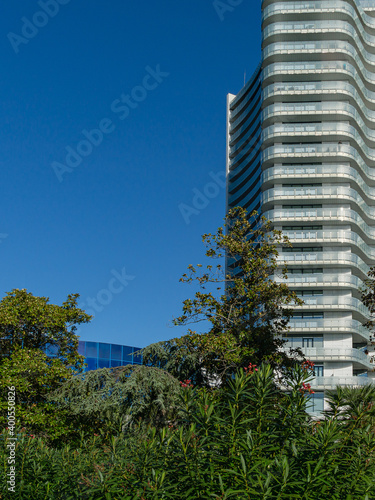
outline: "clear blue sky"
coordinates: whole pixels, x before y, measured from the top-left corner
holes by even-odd
[[[230,1],[233,5],[220,15],[212,0],[108,1],[61,0],[61,4],[51,1],[20,0],[2,3],[0,21],[0,50],[2,55],[0,161],[0,274],[1,296],[14,288],[24,288],[36,295],[49,296],[52,303],[61,304],[69,293],[80,293],[80,305],[87,309],[97,308],[94,320],[79,331],[81,339],[141,346],[183,334],[185,329],[170,327],[171,318],[180,314],[182,300],[193,295],[193,288],[178,282],[188,265],[203,262],[204,249],[200,235],[217,230],[225,214],[225,189],[210,177],[210,173],[225,175],[226,93],[238,93],[243,85],[245,69],[249,78],[260,60],[261,22],[260,1]],[[206,190],[212,198],[193,207],[194,192]],[[181,215],[181,203],[194,208],[194,213]],[[49,13],[41,14],[43,2]],[[100,127],[101,133],[88,133]],[[88,306],[91,298],[96,305]]]

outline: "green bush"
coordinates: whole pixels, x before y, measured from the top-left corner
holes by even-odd
[[[373,417],[373,407],[370,401],[354,414],[337,411],[343,400],[331,401],[332,415],[321,421],[312,421],[306,412],[306,407],[309,403],[309,373],[300,366],[291,371],[287,390],[276,385],[274,371],[266,364],[258,370],[251,365],[247,371],[241,371],[221,389],[194,389],[188,380],[181,385],[180,396],[181,417],[164,428],[147,427],[140,423],[129,432],[108,438],[93,429],[91,438],[80,442],[78,447],[51,448],[41,439],[36,439],[24,434],[19,436],[16,449],[16,493],[9,493],[6,488],[7,456],[4,433],[0,453],[0,462],[3,466],[0,481],[0,499],[54,499],[154,500],[236,499],[375,500],[375,479]]]

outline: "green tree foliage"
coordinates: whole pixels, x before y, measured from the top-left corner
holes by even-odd
[[[154,367],[126,365],[128,366],[109,369],[105,368],[91,371],[74,377],[70,379],[53,393],[48,398],[61,409],[68,412],[75,419],[76,425],[85,430],[92,429],[101,430],[108,433],[120,431],[133,425],[141,419],[145,423],[161,426],[176,418],[178,413],[178,397],[180,384],[171,374]]]
[[[17,428],[26,428],[29,433],[43,436],[55,440],[66,434],[69,428],[69,415],[65,412],[57,411],[57,408],[48,402],[48,394],[73,376],[73,370],[69,368],[59,359],[51,359],[44,353],[38,349],[23,349],[16,347],[9,358],[4,356],[0,361],[0,426],[4,429],[7,425],[8,397],[9,387],[13,387],[16,398],[15,416]]]
[[[375,267],[372,267],[368,273],[368,278],[365,280],[361,298],[364,305],[368,308],[369,312],[369,319],[365,326],[366,326],[370,329],[374,329],[375,325],[374,315],[375,313]]]
[[[263,364],[258,371],[254,365],[240,371],[221,390],[196,389],[187,381],[180,390],[180,404],[184,412],[177,423],[164,428],[134,429],[134,435],[121,434],[107,440],[95,435],[75,449],[67,446],[59,450],[47,446],[42,439],[32,439],[20,434],[16,449],[17,493],[8,493],[6,489],[7,453],[4,441],[0,448],[0,494],[5,499],[47,499],[177,500],[215,499],[268,500],[375,500],[375,438],[372,428],[358,426],[355,419],[344,419],[328,416],[324,421],[311,421],[306,412],[310,390],[308,384],[311,372],[298,366],[289,372],[288,392],[281,390],[275,383],[275,374],[269,364]]]
[[[285,343],[281,336],[287,332],[287,326],[292,313],[291,305],[301,305],[302,301],[287,286],[272,279],[277,274],[286,277],[286,267],[280,269],[277,262],[278,252],[277,248],[281,245],[289,245],[288,240],[278,231],[272,229],[271,222],[258,218],[256,211],[248,218],[245,209],[235,207],[226,217],[224,227],[218,228],[216,235],[204,234],[203,241],[207,247],[206,256],[213,259],[228,258],[228,267],[226,271],[221,264],[209,265],[203,270],[201,264],[195,267],[190,264],[188,274],[184,274],[180,281],[187,283],[197,282],[200,288],[193,299],[185,300],[183,304],[183,314],[174,320],[175,325],[186,325],[207,320],[210,326],[208,332],[202,334],[189,330],[188,334],[179,339],[150,346],[143,350],[144,362],[151,363],[169,370],[176,376],[194,378],[195,382],[203,385],[213,380],[223,381],[239,367],[252,363],[258,364],[265,361],[271,362],[275,366],[287,366],[297,352],[286,353],[282,348]]]
[[[56,353],[65,364],[72,365],[77,369],[82,367],[84,358],[78,354],[78,339],[75,333],[78,324],[88,323],[92,318],[77,306],[78,294],[68,295],[67,300],[60,306],[49,303],[49,298],[34,296],[25,290],[14,289],[7,293],[0,303],[0,355],[7,356],[17,347],[42,350],[47,347],[56,348]]]
[[[351,426],[355,423],[355,427],[367,427],[369,424],[373,430],[375,423],[375,385],[371,384],[358,388],[346,386],[337,386],[335,391],[326,391],[326,401],[328,408],[324,413],[327,417],[336,418],[346,422]]]

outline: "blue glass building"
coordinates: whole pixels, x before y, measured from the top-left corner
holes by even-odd
[[[79,341],[78,353],[84,356],[86,365],[85,370],[86,371],[94,370],[100,368],[108,368],[127,365],[129,364],[136,365],[142,364],[142,356],[135,353],[142,348],[137,347],[97,342]],[[53,346],[49,346],[45,351],[48,356],[55,357],[57,353],[57,347]]]
[[[122,345],[97,342],[79,341],[79,346],[78,350],[79,354],[85,356],[85,362],[87,363],[87,367],[85,367],[85,371],[94,370],[100,368],[107,368],[121,366],[129,364],[142,364],[142,356],[134,354],[142,348]]]

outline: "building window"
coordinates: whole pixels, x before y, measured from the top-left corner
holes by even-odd
[[[92,358],[97,358],[98,356],[98,343],[94,342],[86,342],[86,356]]]
[[[322,365],[315,365],[314,368],[314,376],[319,377],[323,377],[324,375],[324,366]]]
[[[314,348],[314,338],[312,337],[303,337],[302,340],[302,347],[305,348]]]
[[[110,344],[103,343],[99,343],[99,358],[104,359],[110,359]]]
[[[289,184],[282,184],[282,187],[295,188],[315,187],[322,187],[322,184],[320,183],[314,183],[296,184],[291,184],[287,183]]]
[[[288,270],[288,274],[322,274],[323,272],[323,268],[296,268]]]
[[[309,226],[282,226],[282,230],[285,231],[301,231],[318,230],[322,230],[324,226],[320,225],[311,225]]]
[[[291,247],[285,247],[281,250],[285,253],[300,253],[317,252],[321,252],[323,251],[323,247],[319,246],[306,247],[298,246],[295,246]]]
[[[122,357],[122,346],[120,345],[112,344],[111,347],[111,358],[112,360],[121,361]],[[113,365],[116,366],[118,365]]]
[[[314,394],[310,395],[310,399],[308,403],[307,404],[307,409],[308,413],[322,413],[324,409],[324,392],[315,392]]]
[[[296,292],[297,296],[300,297],[306,297],[319,296],[323,296],[323,290],[303,290],[305,291],[300,291]]]
[[[289,334],[285,337],[283,337],[283,340],[287,342],[286,347],[297,348],[301,348],[303,343],[303,338],[305,338],[313,341],[313,347],[316,348],[321,348],[324,346],[324,342],[323,335],[318,335],[320,334],[315,335],[312,337],[302,337],[300,333],[300,335],[296,334]]]
[[[292,318],[295,319],[313,319],[311,318],[318,319],[323,319],[324,317],[324,313],[322,312],[294,312]]]
[[[320,209],[322,208],[322,204],[306,204],[302,205],[282,205],[282,209]]]

